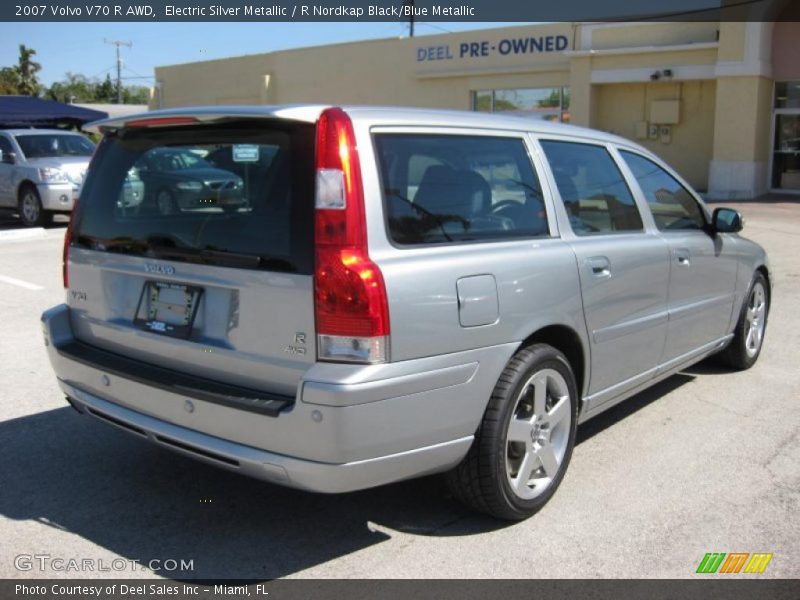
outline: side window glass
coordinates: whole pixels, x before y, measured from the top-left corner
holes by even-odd
[[[648,203],[658,229],[663,231],[680,230],[700,230],[706,225],[703,213],[695,199],[691,195],[677,180],[654,162],[639,155],[621,149],[620,153],[633,173]]]
[[[541,144],[552,169],[559,192],[569,216],[571,226],[576,235],[587,235],[604,233],[643,231],[643,223],[631,193],[621,173],[606,149],[600,146],[588,144],[547,140],[541,140]]]
[[[408,163],[408,170],[407,195],[408,199],[413,201],[416,196],[417,191],[425,173],[429,168],[443,164],[440,160],[435,157],[420,154],[411,156]]]
[[[497,137],[418,134],[379,134],[375,137],[381,175],[389,234],[394,242],[406,245],[509,239],[549,235],[549,229],[540,185],[522,139]]]
[[[14,151],[13,150],[11,144],[5,137],[0,136],[0,162],[6,162],[10,160],[8,154]]]

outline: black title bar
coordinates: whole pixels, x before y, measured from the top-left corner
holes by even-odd
[[[433,2],[426,0],[367,0],[294,1],[276,0],[147,0],[138,3],[122,0],[11,0],[0,3],[0,21],[37,22],[197,22],[208,21],[255,22],[324,21],[375,22],[410,20],[443,22],[452,21],[499,22],[629,21],[648,20],[684,21],[800,21],[800,3],[793,0],[635,0],[471,0],[448,2]]]

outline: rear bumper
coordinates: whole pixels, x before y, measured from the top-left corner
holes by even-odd
[[[130,410],[83,391],[63,381],[59,381],[60,386],[76,409],[169,450],[229,470],[258,479],[304,490],[327,493],[340,493],[363,489],[436,471],[456,464],[466,453],[472,441],[472,436],[405,452],[350,463],[332,464],[299,459],[254,448],[194,431]]]
[[[445,470],[457,464],[468,450],[497,376],[514,348],[503,346],[433,358],[370,366],[315,364],[299,384],[295,401],[274,416],[242,409],[203,398],[180,387],[151,386],[146,379],[131,378],[130,372],[116,371],[105,366],[83,362],[57,350],[74,343],[68,306],[62,305],[44,313],[42,320],[46,346],[61,388],[79,410],[161,446],[217,466],[287,486],[318,492],[346,492]]]

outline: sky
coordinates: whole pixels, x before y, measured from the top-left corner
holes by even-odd
[[[0,67],[17,64],[19,43],[37,50],[35,59],[43,66],[38,77],[43,84],[49,85],[64,78],[66,72],[82,74],[90,78],[104,79],[107,73],[116,78],[115,48],[103,40],[132,41],[133,47],[121,49],[124,66],[122,74],[124,85],[154,85],[154,67],[158,66],[310,46],[367,39],[408,36],[407,23],[394,21],[371,23],[64,23],[0,23]],[[518,25],[524,23],[416,23],[416,36]]]

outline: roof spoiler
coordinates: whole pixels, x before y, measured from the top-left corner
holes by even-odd
[[[311,123],[316,122],[327,105],[276,105],[274,106],[226,106],[194,107],[159,110],[99,120],[85,125],[82,129],[96,133],[106,133],[129,127],[152,127],[185,125],[235,119],[280,119]]]

